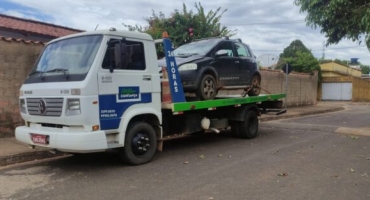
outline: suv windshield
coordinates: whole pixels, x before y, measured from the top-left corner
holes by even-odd
[[[177,56],[181,56],[200,55],[204,55],[210,51],[220,40],[221,39],[205,39],[207,40],[202,40],[193,42],[186,44],[183,45],[174,50],[174,55]]]
[[[59,74],[65,74],[67,73],[71,75],[75,74],[76,75],[86,74],[91,66],[102,40],[103,36],[99,35],[93,35],[89,36],[84,36],[62,40],[50,44],[46,47],[38,61],[33,69],[29,75],[30,77],[42,75],[43,76]]]

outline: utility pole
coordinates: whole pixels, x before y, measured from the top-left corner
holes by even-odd
[[[325,58],[325,41],[323,41],[323,47],[322,52],[323,50],[322,54],[323,52],[322,56],[322,60],[326,59]]]

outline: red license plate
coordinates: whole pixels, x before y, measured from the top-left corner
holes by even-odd
[[[46,135],[35,134],[31,134],[31,138],[34,143],[43,144],[48,144],[48,136]]]

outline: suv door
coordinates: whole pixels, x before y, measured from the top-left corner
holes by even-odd
[[[239,82],[240,80],[238,65],[238,59],[236,56],[236,52],[234,48],[233,47],[232,42],[228,41],[223,41],[214,49],[213,54],[214,60],[211,65],[214,67],[218,74],[218,85],[221,86],[236,86],[240,84]]]
[[[237,59],[239,62],[238,71],[239,69],[240,79],[240,84],[243,85],[249,85],[251,81],[252,75],[252,74],[255,70],[256,66],[256,62],[252,54],[249,50],[244,44],[239,42],[235,42],[234,44],[237,52]]]

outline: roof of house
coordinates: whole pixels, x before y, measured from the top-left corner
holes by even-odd
[[[326,61],[328,62],[321,63],[320,66],[326,64],[333,64],[333,63],[346,67],[354,70],[361,71],[361,69],[359,69],[352,67],[348,65],[346,65],[342,63],[335,61]]]
[[[44,45],[47,43],[39,41],[27,40],[21,38],[19,39],[8,37],[6,37],[0,36],[0,41],[13,42],[15,42],[27,44],[34,44],[39,45],[37,44]]]
[[[58,37],[80,32],[83,32],[83,30],[74,29],[47,23],[37,21],[28,19],[24,19],[16,17],[0,14],[0,28],[3,28],[16,31],[25,32],[57,38]]]

